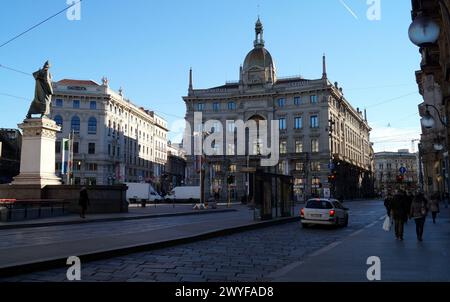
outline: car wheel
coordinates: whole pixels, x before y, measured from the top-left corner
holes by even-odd
[[[305,223],[302,223],[302,227],[306,229],[307,227],[308,229],[309,225]]]
[[[344,226],[343,224],[344,227],[348,227],[349,218],[347,215],[344,222]]]

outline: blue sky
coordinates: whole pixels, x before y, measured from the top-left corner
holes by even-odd
[[[266,46],[276,61],[278,76],[302,75],[306,78],[321,78],[321,57],[324,52],[327,56],[329,78],[343,87],[345,95],[354,107],[367,108],[369,121],[374,130],[372,136],[377,151],[411,148],[411,140],[420,136],[420,126],[417,105],[422,101],[416,87],[414,71],[419,69],[420,57],[418,50],[408,39],[407,31],[411,21],[411,4],[409,0],[381,0],[381,21],[369,21],[366,16],[368,6],[365,0],[219,0],[164,1],[142,0],[119,1],[113,0],[84,0],[81,5],[81,21],[70,21],[62,14],[0,49],[0,64],[29,72],[36,71],[48,58],[53,63],[52,73],[55,80],[67,78],[100,80],[103,76],[109,77],[112,88],[123,87],[126,96],[136,103],[158,112],[172,124],[184,117],[185,107],[181,97],[187,93],[189,67],[194,69],[194,88],[207,88],[223,84],[226,80],[237,80],[240,65],[253,46],[255,22],[259,11],[265,29],[264,34]],[[18,0],[2,3],[0,13],[0,44],[65,7],[67,0]],[[0,127],[14,127],[23,120],[30,101],[10,97],[5,94],[33,99],[34,81],[31,77],[0,68],[0,101],[3,106],[0,112]],[[351,13],[343,4],[351,8]]]

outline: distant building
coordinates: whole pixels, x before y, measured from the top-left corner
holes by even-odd
[[[383,152],[375,153],[375,188],[378,193],[386,194],[390,192],[394,194],[396,189],[403,189],[409,191],[414,191],[418,189],[418,161],[417,154],[411,153],[406,149],[395,152]]]
[[[169,188],[173,188],[179,186],[185,185],[186,154],[186,153],[179,144],[174,144],[169,141],[167,148],[167,162],[165,170],[166,175]]]
[[[16,129],[0,129],[0,184],[10,183],[14,177],[18,175],[20,171],[20,160],[21,152],[22,136],[20,131]]]
[[[295,199],[302,199],[315,195],[325,196],[327,192],[334,191],[334,195],[349,198],[372,195],[373,191],[373,152],[370,140],[370,128],[364,112],[352,106],[344,96],[342,88],[328,79],[325,56],[323,58],[322,76],[315,79],[306,79],[300,76],[284,78],[278,77],[274,59],[266,48],[263,36],[263,25],[258,18],[255,28],[254,48],[247,54],[239,73],[240,81],[228,82],[222,86],[206,89],[193,89],[192,70],[190,75],[188,95],[183,98],[187,107],[186,121],[194,128],[194,113],[202,112],[203,122],[216,119],[222,125],[217,131],[235,133],[234,123],[232,129],[226,126],[226,121],[254,121],[258,123],[265,121],[270,125],[271,121],[278,120],[280,132],[280,161],[276,167],[266,168],[266,172],[293,176]],[[208,156],[206,172],[206,198],[216,189],[225,193],[220,196],[226,201],[228,179],[232,180],[230,192],[232,199],[241,200],[244,195],[252,195],[251,175],[245,172],[248,167],[258,167],[259,161],[258,153],[259,139],[251,142],[252,147],[248,148],[248,138],[246,138],[246,155],[236,155],[237,142],[229,143],[224,141],[223,154],[215,156]],[[193,156],[187,156],[187,182],[191,185],[199,185],[199,159]],[[333,186],[329,181],[333,170],[336,177]],[[193,154],[194,139],[192,137],[191,154]],[[335,124],[330,129],[330,120]]]
[[[151,182],[157,185],[160,181],[167,159],[166,151],[167,147],[167,122],[152,111],[147,110],[134,104],[124,97],[122,89],[117,92],[111,89],[108,84],[108,80],[104,77],[102,85],[92,81],[64,79],[53,84],[54,90],[51,112],[51,116],[63,130],[57,135],[56,150],[56,171],[67,171],[66,162],[62,157],[63,150],[62,139],[67,139],[74,132],[73,154],[73,176],[70,181],[75,184],[105,185],[124,182]],[[65,181],[65,175],[61,175]]]

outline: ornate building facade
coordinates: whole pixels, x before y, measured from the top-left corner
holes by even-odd
[[[349,198],[373,194],[373,150],[370,141],[370,128],[365,113],[351,106],[337,82],[333,84],[328,78],[324,55],[322,77],[315,79],[306,79],[301,77],[278,78],[275,63],[270,53],[265,47],[263,36],[263,26],[260,19],[256,22],[254,48],[247,54],[239,73],[239,81],[208,89],[194,89],[191,69],[188,95],[183,97],[187,109],[186,120],[189,125],[194,125],[194,113],[198,112],[202,113],[203,121],[216,120],[221,121],[221,132],[235,132],[234,127],[226,127],[226,121],[267,121],[270,126],[270,121],[279,121],[279,148],[280,158],[277,166],[264,168],[266,172],[293,176],[295,199],[300,200],[315,195],[326,196],[330,193],[334,195]],[[248,147],[245,155],[228,155],[234,152],[206,157],[205,180],[206,196],[217,190],[222,191],[221,198],[227,199],[228,185],[231,181],[229,193],[233,199],[240,200],[245,196],[251,195],[248,172],[250,167],[259,167],[259,156],[250,152]],[[187,155],[187,184],[199,185],[198,159],[194,156]],[[237,141],[231,144],[224,143],[223,150],[235,150]],[[192,134],[186,138],[194,141]],[[190,155],[194,147],[192,142]]]
[[[418,180],[419,175],[417,154],[411,153],[407,150],[400,150],[397,152],[383,152],[375,153],[375,188],[378,193],[385,195],[390,192],[390,193],[394,194],[396,189],[403,189],[414,193],[418,188],[419,181]]]
[[[431,115],[435,121],[435,126],[430,128],[422,127],[421,141],[419,147],[421,166],[423,173],[421,180],[421,187],[428,195],[438,191],[442,195],[450,192],[450,177],[448,172],[450,168],[449,156],[450,136],[449,125],[450,117],[450,0],[412,0],[412,20],[417,29],[421,26],[429,26],[422,20],[431,20],[439,29],[437,40],[431,43],[417,43],[422,59],[420,63],[420,69],[416,73],[416,78],[420,94],[423,96],[423,102],[419,106],[419,111],[421,116]],[[433,34],[432,30],[427,32]]]
[[[73,134],[73,163],[72,176],[70,182],[77,184],[105,185],[124,182],[151,182],[158,185],[167,160],[167,122],[153,112],[137,106],[125,97],[121,88],[118,93],[111,89],[106,78],[99,84],[93,81],[63,79],[53,84],[54,90],[51,112],[51,116],[63,129],[58,135],[56,146],[57,157],[56,164],[57,171],[67,172],[67,156],[63,159],[64,147],[62,141]],[[61,175],[66,182],[66,175]]]

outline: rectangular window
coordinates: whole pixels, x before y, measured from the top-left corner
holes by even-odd
[[[310,116],[310,127],[313,128],[319,128],[319,122],[318,117],[317,115],[314,115]]]
[[[236,103],[234,102],[228,102],[228,110],[236,110]]]
[[[284,141],[280,141],[280,154],[286,154],[287,152],[287,141],[283,140]]]
[[[301,140],[297,140],[295,143],[295,147],[296,153],[303,153],[303,142]]]
[[[213,164],[213,169],[215,173],[216,171],[216,173],[221,171],[221,164]]]
[[[108,144],[108,155],[111,155],[111,146],[112,145]]]
[[[61,153],[61,142],[59,141],[58,140],[55,144],[55,151],[57,154]]]
[[[89,163],[87,166],[87,170],[90,171],[97,171],[98,167],[96,163]]]
[[[320,166],[320,162],[316,161],[312,161],[314,162],[311,162],[311,170],[315,172],[320,172],[321,168]]]
[[[301,97],[294,97],[294,105],[298,106],[299,105],[302,103]]]
[[[95,154],[95,143],[89,143],[88,146],[88,154]]]
[[[302,117],[296,117],[294,121],[294,128],[297,129],[302,129]]]
[[[286,118],[280,118],[279,121],[279,129],[282,130],[286,130]]]
[[[201,103],[198,103],[197,106],[197,111],[203,111],[205,107],[205,104]]]
[[[318,100],[317,95],[312,95],[311,94],[310,99],[311,104],[317,104]]]
[[[77,109],[80,108],[80,100],[73,100],[73,108]]]
[[[213,106],[213,111],[218,112],[216,111],[220,111],[220,103],[214,103]]]
[[[227,155],[235,155],[235,144],[228,144],[227,151]]]
[[[56,107],[63,107],[63,100],[61,99],[56,99],[55,104]]]
[[[286,103],[286,102],[285,98],[279,98],[277,104],[278,102],[278,107],[284,107]]]
[[[319,140],[317,139],[312,139],[311,142],[311,152],[315,153],[319,152]]]
[[[296,162],[295,166],[295,170],[298,171],[304,171],[304,163],[300,162]]]
[[[95,101],[91,101],[90,104],[90,109],[92,110],[96,110],[97,108],[97,102]]]
[[[237,166],[234,164],[233,164],[229,166],[229,172],[232,173],[236,173],[237,169]]]
[[[73,152],[74,154],[78,154],[79,152],[79,142],[73,142]]]

